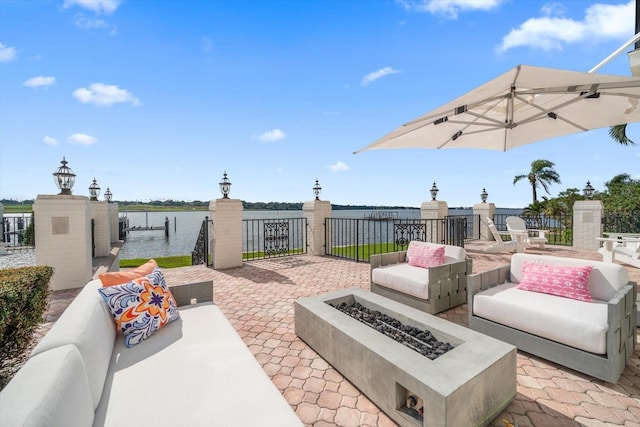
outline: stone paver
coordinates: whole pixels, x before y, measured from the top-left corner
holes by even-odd
[[[298,416],[306,426],[392,426],[396,425],[346,379],[295,335],[293,301],[304,296],[317,295],[349,287],[369,288],[369,264],[306,255],[301,256],[247,262],[243,267],[219,271],[200,266],[163,270],[168,284],[194,282],[213,279],[215,302],[221,309]],[[607,383],[523,353],[517,355],[517,398],[489,425],[504,427],[508,421],[520,427],[571,426],[640,426],[640,346],[637,347],[618,384]],[[480,251],[481,245],[474,242],[466,248],[472,260],[475,273],[510,262],[510,254],[491,254]],[[46,319],[35,338],[36,342],[47,331],[79,291],[54,292]],[[532,253],[600,260],[601,256],[596,251],[583,251],[548,245],[546,250],[530,249]],[[443,318],[466,326],[468,314],[466,304],[438,315]],[[640,269],[628,267],[631,280],[640,282]]]

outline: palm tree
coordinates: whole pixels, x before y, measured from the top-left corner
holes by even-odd
[[[533,193],[533,203],[537,202],[537,189],[541,187],[549,194],[549,185],[552,183],[561,183],[559,174],[553,169],[554,163],[550,161],[540,159],[532,162],[530,172],[525,175],[518,175],[514,177],[513,183],[514,185],[519,181],[525,179],[531,184]]]
[[[636,145],[636,143],[627,137],[626,132],[626,124],[621,124],[610,127],[609,132],[609,136],[617,142],[622,145]]]

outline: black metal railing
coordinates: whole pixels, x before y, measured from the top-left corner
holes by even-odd
[[[464,243],[467,230],[467,218],[463,216],[459,217],[451,217],[440,219],[394,219],[382,220],[347,218],[325,218],[325,254],[337,257],[368,262],[370,255],[402,250],[406,249],[410,241],[416,240],[464,247]]]
[[[243,220],[242,232],[243,244],[243,260],[252,260],[303,254],[307,253],[307,218],[296,218],[260,219],[249,219]]]
[[[640,212],[627,212],[623,213],[617,212],[610,212],[612,213],[605,212],[602,219],[603,231],[609,233],[640,233]]]
[[[33,229],[31,232],[31,239],[29,236],[29,232],[28,230],[33,228],[33,218],[31,213],[18,216],[3,216],[1,223],[1,240],[5,247],[9,247],[15,249],[25,248],[33,246]]]
[[[208,229],[209,221],[208,216],[206,216],[202,223],[194,248],[192,252],[192,265],[200,265],[205,264],[209,267],[209,233]]]
[[[556,245],[571,246],[573,243],[573,215],[559,216],[553,216],[541,214],[539,215],[519,215],[525,222],[527,229],[541,230],[545,230],[545,235],[548,244]],[[506,222],[506,218],[514,215],[506,214],[495,214],[493,221],[498,231],[507,231]],[[509,240],[509,236],[503,236],[503,239]],[[530,234],[534,235],[537,233],[533,232]]]

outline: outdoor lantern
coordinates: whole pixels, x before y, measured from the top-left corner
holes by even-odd
[[[94,178],[92,183],[89,187],[90,199],[91,200],[96,202],[100,192],[100,188],[95,178]]]
[[[107,189],[104,194],[104,198],[106,202],[111,203],[112,199],[112,193],[109,188],[108,186]]]
[[[318,179],[316,179],[315,184],[313,187],[313,193],[315,197],[315,200],[320,200],[319,197],[321,191],[321,187],[319,184]]]
[[[71,190],[74,184],[76,175],[73,172],[67,165],[67,162],[64,156],[61,162],[62,166],[59,167],[53,174],[56,185],[61,191],[58,195],[72,195]]]
[[[435,181],[434,181],[432,186],[430,190],[431,195],[432,199],[432,201],[435,201],[436,199],[437,194],[439,191],[439,190],[436,185]]]
[[[585,188],[582,190],[585,197],[587,198],[591,198],[595,190],[594,189],[590,183],[590,181],[587,181]]]
[[[488,193],[487,193],[485,188],[484,187],[481,194],[480,194],[482,202],[482,203],[486,203],[488,197]]]
[[[223,194],[223,198],[228,198],[228,195],[230,191],[231,183],[227,176],[226,170],[223,175],[223,177],[219,184],[221,193]]]

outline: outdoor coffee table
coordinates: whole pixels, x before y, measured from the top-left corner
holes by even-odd
[[[451,322],[358,288],[353,288],[318,296],[302,298],[294,302],[296,334],[354,385],[394,421],[402,426],[485,426],[499,414],[516,396],[516,347]],[[429,330],[438,341],[449,342],[454,348],[434,360],[430,359],[333,307],[342,302],[351,303],[356,302],[390,316],[406,325]]]

